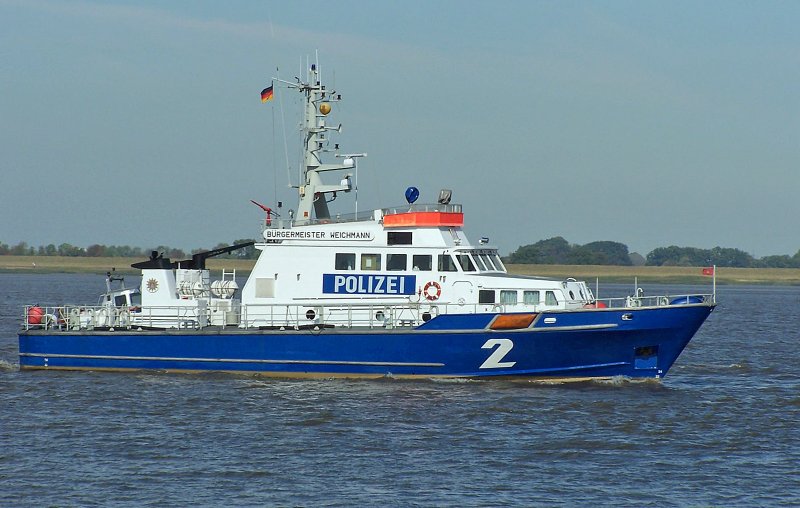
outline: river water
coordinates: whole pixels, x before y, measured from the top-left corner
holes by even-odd
[[[718,287],[718,307],[663,381],[633,382],[625,380],[560,384],[497,381],[291,380],[222,375],[174,375],[154,373],[18,372],[17,336],[23,304],[93,303],[102,289],[103,277],[90,275],[0,274],[0,506],[375,506],[800,506],[800,376],[796,368],[800,357],[800,287]],[[708,287],[645,285],[647,294],[708,292]],[[601,285],[605,297],[632,288]]]

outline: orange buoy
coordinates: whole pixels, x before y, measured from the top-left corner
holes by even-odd
[[[41,324],[42,319],[44,312],[42,308],[38,306],[33,306],[28,309],[27,316],[27,320],[28,324],[32,324],[37,325]]]

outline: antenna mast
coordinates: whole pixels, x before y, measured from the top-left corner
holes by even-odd
[[[306,83],[297,78],[295,83],[274,79],[296,89],[305,95],[304,119],[302,128],[303,140],[303,172],[298,190],[300,199],[295,224],[309,224],[314,220],[330,219],[327,194],[333,194],[334,200],[337,192],[349,192],[353,187],[350,179],[352,174],[348,173],[338,184],[324,184],[320,174],[326,171],[348,170],[355,166],[354,156],[348,156],[339,164],[322,163],[322,153],[332,151],[327,148],[329,144],[328,131],[341,132],[341,123],[336,127],[329,127],[324,120],[331,111],[331,104],[341,100],[341,96],[333,91],[328,91],[321,82],[320,71],[317,63],[312,63],[308,71]],[[367,154],[356,154],[361,157]],[[338,150],[337,143],[334,150]]]

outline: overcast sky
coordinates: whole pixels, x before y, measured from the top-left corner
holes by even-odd
[[[520,246],[558,235],[578,244],[599,240],[616,240],[643,254],[659,246],[736,247],[755,255],[793,254],[800,249],[800,1],[701,1],[429,1],[375,2],[353,1],[119,1],[115,2],[0,0],[0,243],[89,245],[95,243],[148,247],[163,245],[189,249],[257,236],[262,213],[249,200],[295,208],[297,196],[287,183],[297,183],[298,93],[278,87],[275,101],[261,105],[258,94],[275,75],[288,80],[301,75],[304,60],[319,51],[323,80],[344,95],[328,122],[345,124],[337,140],[343,151],[369,153],[359,164],[359,210],[403,203],[407,185],[420,187],[421,201],[434,202],[441,187],[453,189],[453,201],[464,204],[467,231],[474,241],[486,235],[505,255]],[[353,211],[352,194],[336,201],[339,211]]]

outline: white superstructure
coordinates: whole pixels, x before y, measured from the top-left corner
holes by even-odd
[[[122,290],[106,292],[99,309],[70,309],[64,318],[72,329],[129,326],[148,328],[262,327],[266,328],[335,327],[415,327],[441,314],[507,313],[579,308],[594,303],[594,296],[585,283],[570,279],[563,281],[508,275],[496,249],[483,243],[472,245],[463,231],[464,215],[461,205],[450,203],[451,191],[441,190],[437,204],[417,204],[419,192],[414,186],[406,190],[407,205],[344,215],[331,215],[327,202],[355,190],[352,179],[357,159],[367,154],[339,154],[337,143],[331,151],[329,135],[342,129],[325,124],[328,115],[340,96],[322,86],[316,65],[310,67],[307,82],[283,83],[305,95],[302,135],[304,144],[303,170],[297,212],[289,211],[286,217],[270,216],[272,210],[259,204],[268,213],[262,231],[263,241],[254,245],[261,255],[239,296],[234,273],[223,273],[222,279],[212,281],[204,259],[251,245],[245,244],[193,255],[191,260],[170,262],[155,251],[149,260],[132,265],[143,270],[140,291]],[[327,175],[337,183],[325,183],[322,175]],[[322,162],[325,153],[337,162]]]
[[[558,281],[508,275],[495,248],[470,243],[463,231],[464,214],[460,205],[450,203],[450,191],[442,190],[437,204],[417,204],[418,189],[410,188],[406,193],[408,204],[397,208],[376,210],[348,217],[332,216],[326,203],[338,193],[352,191],[351,173],[335,179],[339,184],[324,184],[322,177],[327,172],[348,172],[355,166],[354,156],[336,154],[342,163],[325,164],[321,156],[329,151],[331,131],[341,131],[341,126],[333,128],[326,126],[326,119],[339,95],[328,91],[320,81],[318,69],[312,64],[307,82],[285,83],[305,94],[304,143],[304,174],[299,190],[298,214],[286,220],[267,220],[263,232],[265,242],[255,245],[261,253],[253,271],[242,291],[243,323],[248,326],[267,326],[274,321],[275,306],[292,306],[311,323],[325,317],[325,323],[341,321],[333,318],[345,313],[348,322],[356,315],[373,325],[375,314],[394,326],[399,321],[414,323],[445,312],[469,313],[502,310],[508,312],[580,307],[593,301],[594,297],[586,284],[574,280]],[[402,314],[399,318],[389,319],[390,314]]]

